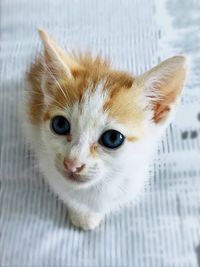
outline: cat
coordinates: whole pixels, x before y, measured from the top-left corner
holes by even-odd
[[[175,56],[164,61],[149,71],[136,77],[126,72],[114,70],[107,61],[98,56],[93,58],[89,53],[77,55],[67,53],[43,30],[38,31],[44,47],[44,51],[32,64],[26,75],[27,86],[25,96],[25,125],[26,133],[38,159],[41,171],[52,189],[67,206],[71,222],[77,227],[87,230],[93,229],[99,225],[106,214],[124,205],[137,199],[148,178],[148,166],[158,140],[173,117],[175,108],[181,96],[186,74],[186,60],[184,56]]]

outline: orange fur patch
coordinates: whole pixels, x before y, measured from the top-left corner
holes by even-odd
[[[53,110],[58,109],[62,110],[68,106],[73,105],[77,101],[81,101],[84,92],[89,88],[92,92],[96,87],[99,82],[105,78],[109,70],[109,65],[104,61],[98,57],[94,59],[91,56],[87,55],[86,56],[82,56],[76,58],[77,62],[79,59],[79,65],[80,67],[76,69],[72,69],[72,74],[74,74],[74,79],[68,79],[63,73],[59,73],[60,77],[59,78],[52,79],[51,69],[49,74],[44,68],[42,63],[44,59],[43,57],[39,57],[32,65],[30,69],[27,74],[27,79],[31,85],[31,89],[29,92],[29,102],[27,106],[28,110],[29,117],[32,123],[36,125],[40,124],[43,120],[41,119],[48,120]],[[46,90],[45,94],[49,95],[49,97],[53,99],[50,101],[48,106],[45,106],[44,99],[44,95],[41,86],[41,79],[43,74],[47,74]]]
[[[29,102],[27,105],[27,109],[28,113],[31,123],[36,125],[40,123],[41,123],[44,110],[44,97],[43,93],[41,89],[41,74],[43,70],[43,68],[40,57],[38,58],[35,63],[33,63],[28,73],[27,74],[27,79],[31,86],[32,87],[30,91],[28,91],[29,97]]]
[[[138,140],[138,138],[134,136],[128,136],[127,139],[128,141],[133,142]]]
[[[135,92],[132,88],[128,89],[124,87],[123,87],[116,89],[111,93],[110,98],[106,104],[105,104],[104,108],[109,114],[112,117],[118,122],[124,124],[129,127],[132,128],[132,127],[136,126],[140,127],[144,119],[145,113],[145,112],[139,105],[139,100],[140,92],[136,91]]]
[[[32,123],[37,125],[44,121],[50,120],[52,116],[54,116],[56,112],[63,111],[67,106],[71,106],[77,101],[81,102],[83,95],[86,90],[94,91],[101,81],[104,86],[103,90],[107,90],[108,98],[104,106],[104,110],[109,113],[107,114],[112,118],[118,122],[125,125],[129,128],[134,131],[134,135],[138,137],[143,134],[143,124],[145,115],[145,111],[140,107],[139,102],[141,91],[133,88],[134,86],[134,78],[127,73],[119,71],[112,70],[107,62],[98,57],[93,59],[90,55],[81,56],[75,57],[76,63],[71,71],[74,78],[70,79],[60,71],[59,76],[59,80],[53,80],[51,75],[47,78],[45,94],[49,95],[50,99],[49,104],[45,106],[43,93],[41,87],[41,74],[45,72],[42,64],[43,58],[41,57],[32,65],[27,77],[32,86],[32,90],[30,92],[30,101],[28,107],[29,116]],[[95,146],[92,146],[91,153],[95,156],[96,151]]]
[[[96,143],[90,146],[90,152],[93,157],[96,157],[97,155],[97,144]]]
[[[47,93],[52,99],[47,107],[45,107],[43,93],[41,87],[41,74],[44,72],[42,62],[43,58],[41,57],[32,65],[27,77],[32,86],[32,90],[30,91],[29,116],[33,124],[37,124],[41,123],[41,117],[44,120],[49,120],[52,114],[55,109],[63,109],[73,104],[77,101],[81,102],[84,91],[89,90],[94,91],[99,83],[103,81],[105,85],[104,90],[108,90],[109,99],[103,108],[108,111],[109,115],[121,123],[137,123],[143,118],[141,110],[137,108],[136,99],[134,104],[135,93],[129,88],[132,86],[134,79],[128,73],[117,71],[113,71],[107,62],[98,57],[94,59],[89,55],[81,56],[74,59],[78,62],[77,67],[72,69],[72,74],[74,75],[74,79],[69,79],[61,73],[58,82],[53,83],[52,76],[50,75],[49,80],[46,85],[47,89]]]

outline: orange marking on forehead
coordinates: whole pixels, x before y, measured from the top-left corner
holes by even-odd
[[[93,59],[89,54],[84,56],[80,55],[79,57],[74,57],[74,60],[79,64],[75,64],[71,70],[74,79],[69,79],[62,71],[59,73],[59,77],[54,77],[53,71],[49,72],[45,70],[43,65],[44,57],[42,56],[38,57],[32,65],[27,73],[27,79],[31,86],[29,93],[29,101],[27,105],[27,110],[30,120],[33,124],[37,125],[41,123],[43,119],[49,119],[49,116],[44,114],[46,106],[44,100],[44,94],[49,95],[52,100],[48,108],[52,110],[57,107],[63,109],[67,106],[73,105],[77,101],[81,101],[84,93],[89,88],[94,91],[99,82],[104,79],[106,75],[109,70],[109,64],[105,61],[98,57]],[[42,79],[46,75],[46,90],[44,93],[41,87]]]
[[[144,130],[143,130],[146,112],[141,106],[141,95],[142,91],[140,87],[134,85],[134,78],[128,74],[124,73],[118,73],[112,72],[112,82],[110,82],[108,87],[106,88],[108,93],[108,98],[104,106],[104,111],[112,118],[121,124],[122,124],[132,130],[135,136],[139,136],[143,134]]]
[[[80,69],[71,69],[74,79],[69,80],[65,75],[61,73],[59,80],[59,84],[50,84],[48,85],[51,92],[54,92],[53,97],[55,102],[50,103],[50,106],[56,105],[60,104],[61,107],[65,108],[73,105],[76,101],[80,102],[83,100],[83,96],[86,91],[89,90],[92,92],[96,90],[97,86],[101,81],[105,79],[107,74],[109,70],[108,64],[106,62],[99,58],[94,59],[87,55],[76,59],[79,63]],[[54,87],[52,90],[52,85]]]
[[[74,78],[70,79],[64,75],[64,73],[60,72],[58,81],[56,83],[52,77],[48,79],[45,94],[49,95],[51,100],[47,107],[45,104],[43,92],[41,88],[41,75],[44,71],[42,62],[44,58],[39,58],[32,66],[28,74],[28,79],[32,86],[32,90],[30,93],[30,98],[29,105],[27,106],[30,119],[33,124],[40,124],[44,120],[49,120],[54,112],[59,110],[63,111],[66,107],[71,106],[76,102],[82,102],[84,92],[89,89],[92,93],[96,89],[99,83],[103,82],[104,86],[103,90],[106,90],[108,94],[107,102],[104,104],[104,108],[112,118],[121,123],[131,126],[135,123],[139,128],[144,117],[144,112],[139,108],[138,101],[138,93],[131,88],[134,82],[134,78],[126,73],[112,70],[107,62],[98,57],[94,59],[89,55],[76,57],[74,58],[78,63],[71,71]]]
[[[114,118],[117,122],[121,123],[129,127],[130,128],[135,127],[139,129],[142,125],[144,121],[145,115],[145,110],[142,109],[139,104],[140,102],[140,97],[139,92],[135,91],[131,88],[127,89],[127,88],[122,87],[112,91],[108,100],[105,104],[104,106],[104,110],[108,113],[110,117]]]

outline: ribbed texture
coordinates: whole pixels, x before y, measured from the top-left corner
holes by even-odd
[[[1,81],[0,96],[0,213],[0,267],[60,267],[64,266],[71,267],[79,266],[96,267],[128,266],[133,267],[198,267],[197,259],[200,255],[200,94],[200,84],[200,6],[199,1],[178,0],[166,2],[168,13],[172,16],[174,35],[168,30],[169,21],[164,22],[160,7],[164,7],[159,0],[54,0],[50,1],[44,0],[1,0],[0,5],[0,77]],[[156,64],[165,56],[176,53],[186,53],[192,57],[192,70],[187,83],[184,96],[173,125],[168,128],[152,164],[150,172],[150,182],[140,200],[135,206],[126,207],[119,212],[106,218],[99,228],[91,232],[83,232],[72,227],[68,221],[66,208],[49,189],[38,171],[37,162],[24,141],[19,113],[22,105],[22,94],[24,87],[24,73],[37,50],[41,47],[35,27],[42,27],[47,30],[68,49],[90,50],[96,53],[100,52],[111,59],[115,67],[139,74]]]

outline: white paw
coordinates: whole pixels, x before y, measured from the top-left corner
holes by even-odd
[[[92,230],[96,228],[100,223],[102,219],[102,215],[98,213],[80,213],[73,211],[70,210],[69,212],[69,216],[71,221],[73,225],[84,230]]]

